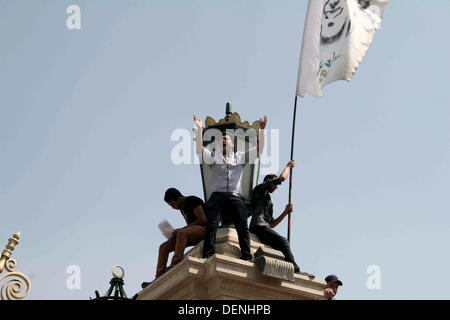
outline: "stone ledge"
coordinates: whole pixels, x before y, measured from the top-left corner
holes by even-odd
[[[147,287],[138,293],[138,300],[154,300],[177,299],[181,300],[200,299],[206,300],[213,299],[240,299],[263,300],[270,299],[274,300],[281,299],[285,300],[296,299],[324,299],[323,289],[327,286],[324,281],[295,274],[293,281],[262,275],[253,262],[246,261],[239,259],[240,254],[237,235],[235,229],[219,229],[216,244],[216,254],[206,260],[201,257],[202,242],[187,252],[184,259],[180,263],[157,279]],[[251,240],[252,253],[264,245],[259,242],[256,236],[252,235]]]

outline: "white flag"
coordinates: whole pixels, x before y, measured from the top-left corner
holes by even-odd
[[[389,0],[309,0],[303,36],[297,86],[297,96],[303,97],[307,93],[320,98],[323,94],[323,87],[327,84],[337,80],[345,80],[350,81],[372,42],[375,32],[380,26],[384,9]]]

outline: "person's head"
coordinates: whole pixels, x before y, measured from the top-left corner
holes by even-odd
[[[170,206],[174,209],[178,210],[182,208],[183,196],[180,192],[180,191],[174,188],[170,188],[166,190],[164,197],[164,201]]]
[[[342,281],[340,281],[336,275],[330,275],[326,277],[325,280],[327,284],[327,288],[329,288],[333,291],[334,295],[336,295],[338,290],[338,287],[343,285]]]
[[[222,144],[223,152],[224,154],[229,153],[231,153],[234,149],[234,138],[232,134],[228,132],[224,132],[222,136]]]
[[[274,174],[269,174],[265,176],[263,181],[266,182],[273,179],[277,178],[278,176]],[[271,193],[272,193],[277,189],[277,185],[275,185],[268,191]]]

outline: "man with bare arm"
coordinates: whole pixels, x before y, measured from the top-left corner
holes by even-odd
[[[263,152],[264,142],[264,131],[267,121],[267,116],[260,120],[259,141],[256,150],[250,150],[246,152],[234,152],[234,137],[228,133],[223,134],[221,142],[223,149],[219,152],[211,151],[203,147],[203,122],[194,115],[194,121],[197,128],[196,137],[196,152],[201,162],[210,165],[212,176],[212,193],[206,204],[206,214],[207,220],[205,236],[203,248],[203,258],[208,258],[215,253],[215,242],[217,229],[221,221],[222,215],[226,215],[230,214],[234,222],[238,235],[239,243],[241,251],[241,259],[251,261],[252,257],[250,249],[250,236],[247,223],[248,213],[242,194],[242,178],[244,166],[250,159],[252,155],[257,158]]]
[[[174,230],[171,237],[166,241],[160,245],[159,249],[157,266],[155,280],[183,260],[185,247],[193,246],[200,242],[204,237],[205,232],[206,218],[204,211],[204,201],[195,196],[185,196],[178,190],[174,188],[170,188],[165,191],[164,200],[172,209],[179,210],[186,222],[186,226]],[[168,267],[167,265],[168,259],[170,252],[174,252],[171,263]],[[152,282],[144,282],[140,285],[144,288]]]

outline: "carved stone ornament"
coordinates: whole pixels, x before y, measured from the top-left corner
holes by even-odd
[[[243,127],[247,129],[253,128],[256,132],[258,132],[260,125],[260,120],[254,121],[251,126],[248,121],[246,121],[242,122],[241,119],[240,115],[235,112],[231,114],[231,115],[221,119],[217,122],[211,117],[209,115],[205,120],[205,130],[209,127],[218,125],[231,124],[235,124],[238,126]]]

